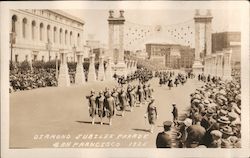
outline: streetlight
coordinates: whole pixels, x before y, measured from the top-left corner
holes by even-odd
[[[75,61],[76,51],[76,47],[75,44],[72,48],[74,57],[74,63]]]
[[[11,32],[10,35],[10,39],[11,53],[11,61],[10,66],[12,71],[13,63],[13,58],[12,60],[13,56],[12,58],[13,54],[13,46],[16,42],[16,33],[15,32]]]
[[[46,49],[48,50],[49,58],[49,62],[51,57],[50,55],[50,52],[52,48],[52,44],[48,38],[48,43],[46,43]]]

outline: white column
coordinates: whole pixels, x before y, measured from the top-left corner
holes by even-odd
[[[107,66],[105,74],[105,79],[109,81],[112,80],[112,75],[111,62],[111,57],[108,57],[107,64]]]
[[[211,22],[207,22],[206,24],[205,22],[205,27],[206,33],[205,31],[206,35],[206,56],[207,56],[211,55],[212,45],[211,44],[212,42],[211,35],[212,37],[211,32],[211,28],[212,30],[211,26]]]
[[[232,80],[231,71],[232,71],[231,68],[231,59],[232,49],[225,49],[223,50],[224,60],[223,75],[223,79],[226,80]]]
[[[118,62],[124,62],[124,40],[123,42],[124,38],[124,24],[120,24],[119,27],[119,53]]]
[[[99,55],[99,63],[98,76],[98,80],[100,81],[104,81],[105,80],[104,67],[103,58],[105,58],[101,55],[100,57]]]
[[[61,87],[70,86],[70,81],[68,72],[68,68],[66,60],[66,53],[62,51],[60,53],[61,58],[61,62],[60,67],[58,81],[58,86]]]
[[[88,74],[88,82],[92,82],[96,81],[96,77],[95,66],[94,59],[95,61],[95,56],[96,55],[92,54],[90,56],[90,62]]]
[[[222,77],[223,73],[223,67],[222,63],[223,59],[223,54],[220,50],[220,52],[218,52],[217,57],[217,75],[218,77]]]
[[[113,51],[114,47],[113,49],[114,45],[113,47],[114,41],[114,25],[113,24],[109,24],[109,52],[108,56],[111,57],[111,60],[115,60],[113,58],[113,54],[114,52]]]
[[[75,84],[80,85],[84,84],[85,82],[85,75],[84,73],[82,59],[83,55],[81,54],[77,54],[77,62],[76,73],[75,80]]]

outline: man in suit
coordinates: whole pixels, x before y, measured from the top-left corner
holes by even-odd
[[[171,148],[172,146],[171,135],[171,131],[170,133],[172,122],[170,121],[166,121],[163,123],[164,129],[164,130],[165,131],[158,133],[156,140],[156,147],[159,148]]]

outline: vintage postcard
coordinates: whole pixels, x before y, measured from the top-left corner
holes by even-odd
[[[163,157],[169,156],[174,157],[249,157],[249,151],[249,9],[248,2],[223,2],[205,1],[201,2],[165,1],[55,1],[51,2],[1,2],[1,145],[2,158],[29,157]]]

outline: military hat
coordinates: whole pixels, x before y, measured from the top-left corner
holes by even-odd
[[[164,123],[163,121],[163,126],[166,127],[171,127],[172,123],[171,121],[165,121]]]

